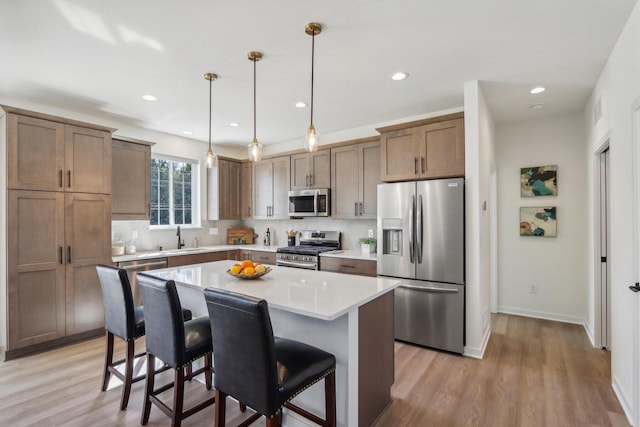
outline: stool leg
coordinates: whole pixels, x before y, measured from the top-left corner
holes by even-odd
[[[212,353],[207,353],[205,356],[205,381],[207,390],[211,390],[212,386]]]
[[[151,407],[150,395],[152,395],[154,390],[155,368],[155,356],[147,352],[147,367],[146,384],[145,391],[143,408],[141,420],[141,425],[146,425],[149,419]]]
[[[101,389],[102,391],[106,391],[109,383],[111,372],[110,374],[109,367],[112,365],[113,361],[114,335],[108,331],[106,333],[106,339],[105,362],[104,366],[103,379]]]
[[[180,427],[182,419],[185,375],[185,367],[179,367],[175,369],[174,382],[174,401],[172,415],[172,427]]]
[[[325,418],[326,420],[325,425],[329,427],[336,427],[336,403],[335,380],[335,370],[325,377]]]
[[[227,394],[224,393],[217,389],[215,391],[215,404],[214,423],[214,427],[221,427],[225,426],[226,418],[226,400]]]
[[[122,394],[121,401],[120,409],[123,410],[127,408],[132,383],[133,373],[133,364],[135,356],[135,341],[130,339],[127,343],[127,351],[125,359],[125,375]]]
[[[269,427],[279,427],[281,426],[282,414],[283,413],[279,412],[271,418],[267,417],[266,420],[266,426]]]
[[[189,381],[193,380],[192,379],[192,375],[193,369],[192,364],[190,361],[186,366],[186,376]]]

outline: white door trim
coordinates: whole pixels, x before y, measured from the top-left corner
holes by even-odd
[[[490,168],[489,199],[490,243],[490,309],[491,313],[498,313],[498,216],[497,209],[498,211],[497,171],[495,166],[491,163]]]
[[[632,104],[631,108],[632,120],[632,125],[633,165],[632,169],[633,177],[633,194],[634,198],[633,209],[633,256],[632,256],[634,279],[640,282],[640,262],[637,261],[640,254],[640,219],[638,219],[640,214],[640,98],[637,98]],[[633,425],[640,426],[640,370],[637,363],[634,363],[632,367],[633,377],[633,388],[632,392],[633,400],[632,404],[633,418]],[[639,299],[636,294],[633,304],[633,356],[632,360],[638,361],[640,356],[640,318]]]
[[[610,140],[610,132],[607,132],[601,140],[599,147],[594,153],[593,157],[594,173],[594,243],[593,250],[594,272],[594,319],[593,332],[594,346],[600,348],[606,346],[602,332],[603,315],[602,308],[602,267],[600,250],[602,245],[601,238],[601,228],[602,224],[601,211],[601,193],[600,189],[601,181],[601,154],[609,148]]]

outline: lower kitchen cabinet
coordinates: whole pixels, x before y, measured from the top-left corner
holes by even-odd
[[[320,256],[319,270],[326,271],[360,275],[376,277],[377,273],[377,264],[376,260],[365,260]]]
[[[218,261],[227,259],[227,251],[222,251],[218,252],[211,252],[192,254],[180,255],[176,256],[172,256],[168,258],[168,267],[174,267],[178,266],[195,264]]]
[[[248,259],[254,262],[259,262],[263,264],[267,264],[276,265],[276,253],[271,251],[251,250],[241,250],[240,253],[241,260],[245,260]]]
[[[16,349],[43,344],[72,335],[101,328],[104,324],[102,296],[95,265],[111,263],[111,197],[107,195],[15,190],[9,190],[8,195],[8,232],[7,237],[8,283],[8,323],[7,358]]]
[[[239,260],[240,254],[239,255],[239,250],[230,250],[226,251],[226,259],[229,260]]]

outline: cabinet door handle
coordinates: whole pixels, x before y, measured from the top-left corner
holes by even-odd
[[[313,175],[309,175],[310,185],[311,186],[315,185],[314,184],[314,182]]]
[[[356,201],[354,204],[354,212],[355,216],[358,216],[358,204]]]
[[[63,171],[61,168],[59,171],[59,187],[62,188],[63,188]]]
[[[68,188],[71,188],[71,170],[67,171],[68,184]]]
[[[417,174],[418,173],[417,166],[417,159],[418,161],[417,157],[414,157],[414,174]]]
[[[67,251],[67,263],[70,264],[71,264],[71,246],[68,246]]]
[[[61,245],[59,248],[59,262],[62,266],[64,262],[63,259],[63,248]]]
[[[424,173],[425,173],[425,160],[424,156],[421,156],[421,172]]]
[[[305,175],[305,185],[308,186],[310,185],[309,175]]]
[[[359,216],[362,216],[363,214],[363,204],[361,201],[359,204]]]

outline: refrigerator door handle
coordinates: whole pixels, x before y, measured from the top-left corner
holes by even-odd
[[[402,284],[398,287],[419,291],[439,293],[457,293],[460,291],[457,289],[449,289],[430,287],[410,285],[404,284]]]
[[[418,198],[417,208],[416,231],[416,253],[417,263],[420,264],[422,263],[423,242],[422,244],[423,236],[423,222],[422,199],[422,195],[419,195]]]
[[[408,214],[409,220],[409,243],[410,263],[414,264],[414,223],[414,216],[416,204],[416,197],[412,195],[412,204]]]

